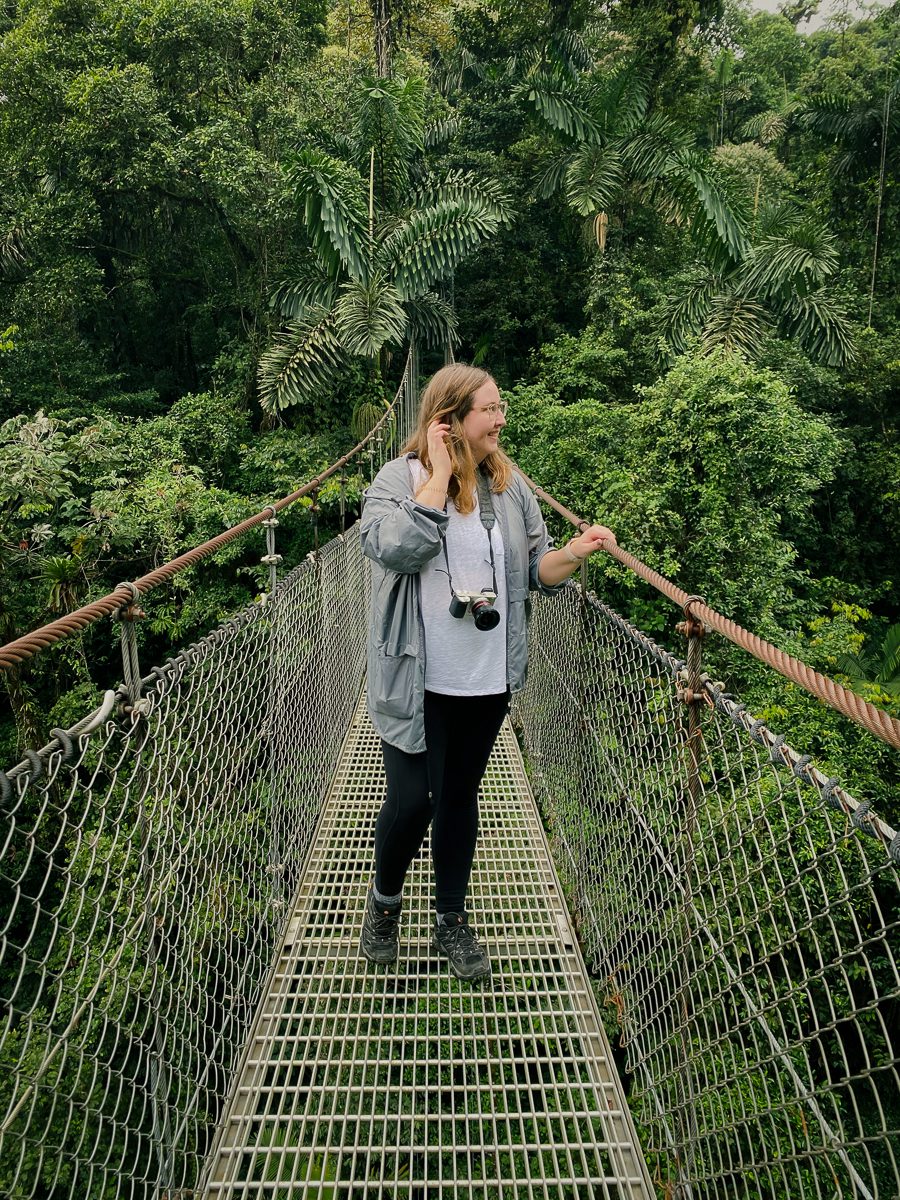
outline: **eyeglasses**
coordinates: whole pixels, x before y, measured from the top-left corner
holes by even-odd
[[[476,411],[495,418],[499,412],[505,417],[508,410],[508,401],[502,400],[476,410]]]

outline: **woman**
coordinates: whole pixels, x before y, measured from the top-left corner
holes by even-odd
[[[366,493],[361,528],[363,552],[373,560],[368,660],[368,707],[373,724],[381,736],[388,794],[376,822],[374,884],[367,901],[360,949],[371,962],[388,963],[397,959],[403,881],[430,825],[437,911],[432,942],[458,978],[473,979],[491,974],[489,960],[467,920],[466,897],[478,832],[478,788],[513,692],[525,682],[527,590],[557,591],[587,556],[615,538],[609,529],[594,525],[559,550],[553,550],[537,502],[498,444],[507,406],[489,373],[461,363],[437,371],[422,395],[417,429],[398,458],[386,464]]]

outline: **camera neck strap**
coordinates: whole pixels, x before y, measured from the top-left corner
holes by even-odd
[[[495,558],[491,531],[497,522],[488,477],[480,466],[476,471],[476,479],[479,507],[479,515],[482,525],[487,533],[489,548],[489,560],[492,572],[492,589],[495,595],[498,595]],[[453,586],[445,535],[442,540],[450,590],[455,594]]]

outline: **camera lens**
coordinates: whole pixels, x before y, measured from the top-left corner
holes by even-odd
[[[472,605],[473,619],[476,626],[479,630],[490,630],[496,627],[500,621],[500,614],[487,600],[473,600]]]

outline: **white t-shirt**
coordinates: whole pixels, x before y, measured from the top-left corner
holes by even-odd
[[[443,550],[421,569],[421,600],[425,637],[425,686],[427,690],[446,695],[490,695],[504,692],[507,686],[506,641],[507,606],[505,554],[499,519],[489,533],[494,554],[498,594],[494,606],[501,616],[499,624],[492,630],[478,630],[469,609],[463,618],[455,618],[449,611],[451,594],[447,571],[447,562]],[[493,588],[488,532],[482,524],[476,495],[474,512],[462,515],[448,498],[447,511],[449,519],[445,543],[455,592],[474,592]],[[415,492],[428,479],[428,473],[417,460],[411,460]]]

